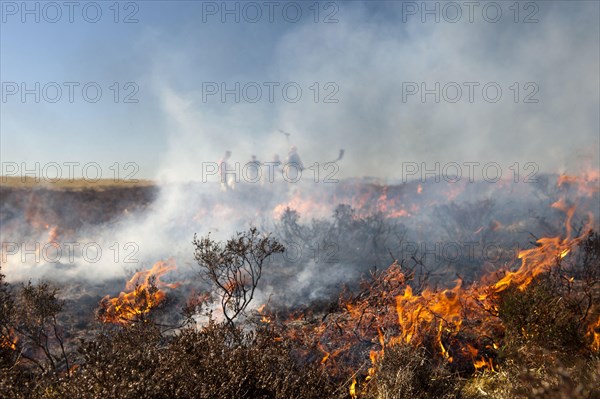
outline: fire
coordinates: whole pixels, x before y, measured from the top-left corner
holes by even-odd
[[[587,226],[575,230],[573,220],[576,208],[573,199],[566,196],[552,203],[552,208],[565,214],[564,234],[538,238],[533,248],[518,251],[518,260],[509,269],[486,273],[479,282],[464,286],[462,279],[456,280],[453,288],[443,289],[432,288],[414,280],[413,270],[403,268],[401,263],[395,262],[383,272],[372,274],[371,279],[358,296],[340,297],[339,312],[329,313],[319,321],[310,319],[310,312],[302,321],[292,318],[281,322],[264,314],[264,304],[258,310],[262,317],[261,321],[288,338],[302,342],[304,348],[311,348],[311,357],[338,376],[346,371],[335,368],[345,360],[369,355],[371,367],[356,369],[349,386],[350,398],[361,397],[361,383],[375,378],[378,366],[391,346],[402,345],[425,348],[429,354],[459,370],[482,371],[497,371],[496,359],[507,329],[499,315],[499,295],[511,287],[525,291],[537,277],[559,267],[588,234],[593,219],[589,216]],[[429,189],[423,194],[423,186],[404,186],[414,193],[425,195],[422,203],[413,208],[410,202],[403,203],[402,190],[374,184],[349,195],[342,190],[329,197],[302,197],[298,192],[291,200],[276,207],[277,214],[289,207],[300,210],[301,214],[328,214],[327,204],[345,203],[351,206],[358,217],[376,212],[391,218],[407,216],[417,213],[419,206],[430,206]],[[600,320],[594,310],[582,321],[591,349],[600,352]],[[477,225],[472,229],[475,235],[483,235],[490,231],[504,230],[511,232],[518,229],[493,220],[486,224]],[[445,198],[451,200],[464,190],[464,184],[453,184],[445,193]],[[575,185],[581,187],[581,180],[564,177],[558,185],[567,191]],[[359,372],[363,372],[363,380],[357,381]]]
[[[590,346],[593,351],[600,351],[600,315],[595,323],[591,323],[588,327],[586,336],[591,342]]]
[[[9,329],[8,335],[4,335],[4,333],[0,338],[0,348],[7,348],[16,351],[18,342],[18,337],[14,335],[14,331],[11,327],[11,329]]]
[[[414,209],[406,209],[405,205],[402,203],[400,197],[396,195],[392,197],[389,196],[389,186],[386,185],[379,188],[381,192],[377,198],[373,198],[374,194],[376,194],[378,190],[372,189],[373,192],[367,191],[364,195],[353,198],[350,201],[352,207],[358,210],[362,217],[372,213],[376,212],[382,214],[389,218],[398,218],[411,216],[417,208],[411,207]],[[420,193],[419,189],[416,190]]]
[[[47,229],[47,243],[56,243],[59,237],[59,230],[58,226],[50,226],[49,224],[45,224],[44,227],[46,231]]]
[[[320,364],[325,364],[329,358],[331,354],[331,353],[326,350],[323,346],[323,345],[319,343],[318,345],[319,349],[324,355],[321,360]]]
[[[557,181],[557,186],[562,189],[569,190],[572,186],[576,191],[579,197],[591,197],[600,191],[600,170],[596,169],[590,169],[577,176],[568,175],[564,174],[560,176]]]
[[[427,325],[436,324],[437,328],[436,340],[443,357],[450,359],[449,355],[442,341],[442,336],[444,331],[453,332],[457,332],[462,324],[460,296],[460,291],[462,283],[459,279],[454,289],[436,292],[426,288],[420,295],[414,295],[411,287],[407,285],[404,295],[397,297],[396,311],[398,315],[398,322],[402,330],[399,338],[406,344],[420,345],[423,338],[422,332],[427,329]]]
[[[494,369],[492,359],[486,359],[482,357],[482,358],[473,361],[474,366],[476,370],[483,369],[487,369],[493,371],[494,371]]]
[[[297,211],[302,215],[313,217],[324,217],[330,215],[333,210],[328,205],[330,201],[324,198],[303,197],[301,191],[297,191],[288,201],[276,205],[273,210],[273,215],[277,220],[282,216],[287,208],[289,208]]]
[[[526,289],[533,279],[539,275],[549,270],[555,265],[557,261],[566,257],[570,252],[572,247],[576,245],[589,230],[587,225],[583,234],[576,238],[571,238],[572,234],[572,219],[575,212],[575,206],[569,206],[565,200],[562,199],[552,204],[553,208],[563,211],[566,215],[566,223],[565,221],[566,234],[566,238],[556,237],[545,237],[538,239],[534,248],[519,251],[518,258],[522,261],[520,266],[515,272],[507,272],[500,280],[495,283],[483,294],[479,296],[480,300],[485,301],[492,294],[497,294],[503,291],[511,285],[515,285],[520,290]]]
[[[403,292],[396,296],[395,311],[399,328],[399,334],[389,337],[386,344],[379,328],[381,351],[371,351],[370,358],[374,367],[384,354],[385,347],[400,344],[415,346],[430,345],[440,357],[453,364],[457,356],[463,359],[471,359],[474,369],[495,371],[493,358],[489,356],[490,351],[498,350],[498,345],[487,338],[487,345],[480,341],[470,343],[468,337],[489,337],[489,333],[494,329],[502,329],[493,300],[495,296],[510,286],[514,286],[523,291],[539,275],[548,271],[568,255],[589,231],[586,227],[581,235],[575,238],[571,238],[573,231],[571,224],[575,209],[564,201],[559,201],[552,206],[566,213],[566,237],[546,237],[538,239],[535,247],[520,251],[518,257],[520,264],[516,271],[507,272],[494,282],[489,275],[481,281],[493,281],[488,284],[475,284],[466,288],[462,288],[462,281],[458,279],[454,288],[439,291],[425,288],[419,293],[415,293],[413,287],[406,285]],[[587,334],[593,350],[600,349],[600,319],[588,327]],[[467,326],[469,333],[460,335],[467,319],[466,313],[473,320],[480,321]],[[355,306],[348,305],[347,309],[355,318],[358,313]],[[375,368],[371,367],[367,379],[373,378]]]
[[[575,210],[575,206],[569,206],[562,200],[552,205],[566,213],[566,237],[545,237],[537,240],[535,248],[519,251],[520,267],[515,271],[506,272],[503,277],[489,285],[476,285],[463,289],[460,279],[452,290],[435,291],[425,288],[419,295],[415,295],[411,287],[407,286],[403,294],[396,298],[396,311],[401,332],[396,338],[398,342],[418,346],[424,344],[423,339],[428,336],[435,336],[435,344],[439,354],[449,362],[453,361],[450,351],[449,345],[461,330],[465,312],[470,311],[473,319],[482,321],[488,325],[488,329],[500,322],[496,319],[497,311],[493,302],[494,297],[512,285],[521,290],[525,290],[537,276],[548,271],[569,254],[574,246],[578,244],[589,231],[585,228],[581,235],[575,238],[571,238],[573,231],[571,223]],[[494,370],[493,359],[483,355],[479,349],[468,343],[461,349],[455,349],[455,353],[462,353],[470,356],[476,370],[483,369]],[[600,346],[600,320],[588,327],[588,335],[592,349],[597,350]],[[496,342],[486,346],[486,348],[497,349]],[[482,335],[486,335],[486,331],[474,331]],[[488,276],[481,281],[489,280]]]
[[[271,318],[265,313],[265,309],[267,305],[268,304],[264,304],[257,308],[257,311],[261,317],[260,323],[261,322],[266,324],[270,324],[271,322]]]
[[[352,399],[357,399],[358,397],[356,391],[356,384],[357,382],[355,378],[354,377],[349,390],[349,393]]]
[[[345,187],[334,193],[314,193],[304,196],[300,190],[296,191],[290,199],[277,205],[273,209],[273,216],[277,219],[281,217],[287,208],[295,210],[305,217],[327,217],[333,213],[334,204],[346,204],[352,207],[356,212],[356,217],[364,217],[378,213],[388,218],[398,218],[409,217],[417,213],[419,209],[419,205],[415,203],[403,203],[404,195],[400,190],[391,192],[390,186],[370,184],[359,188],[358,193],[355,186]],[[417,190],[418,194],[422,193],[422,186],[418,185]]]
[[[521,266],[516,272],[509,272],[501,279],[492,286],[492,290],[496,293],[502,292],[511,285],[516,285],[520,290],[524,290],[533,280],[537,276],[544,272],[548,271],[555,263],[557,258],[562,259],[570,252],[571,246],[575,244],[575,240],[566,239],[562,240],[558,237],[551,238],[542,238],[537,241],[538,247],[520,251],[518,257],[522,261]]]
[[[394,263],[381,275],[374,275],[365,295],[342,304],[343,313],[332,320],[330,325],[323,321],[318,327],[297,328],[293,321],[287,322],[286,335],[292,338],[311,336],[315,347],[321,352],[320,363],[325,366],[345,351],[361,342],[378,343],[378,348],[369,350],[369,357],[372,365],[368,370],[367,381],[375,377],[376,367],[385,354],[386,348],[396,345],[409,345],[415,347],[427,346],[446,362],[459,365],[470,361],[473,369],[495,371],[494,354],[499,346],[493,341],[494,331],[501,332],[503,328],[494,305],[496,296],[511,285],[524,290],[536,276],[548,270],[569,254],[572,248],[581,238],[572,239],[573,238],[548,237],[539,239],[535,248],[520,251],[519,256],[520,267],[515,271],[507,272],[500,278],[493,279],[489,276],[481,281],[492,281],[488,284],[480,283],[465,287],[459,278],[453,288],[440,290],[429,288],[415,288],[408,284],[409,279],[399,263]],[[593,348],[599,346],[600,336],[597,331],[600,326],[600,321],[588,329]],[[567,220],[570,224],[572,213],[567,211]],[[354,382],[354,395],[358,395]]]
[[[169,259],[166,261],[158,261],[148,270],[137,272],[126,284],[125,288],[127,292],[121,292],[118,297],[114,298],[104,297],[101,302],[102,311],[100,318],[103,322],[107,322],[119,324],[125,324],[142,319],[151,310],[159,305],[165,299],[166,293],[159,288],[165,287],[173,289],[179,287],[178,283],[171,284],[163,282],[159,279],[167,273],[177,268],[173,259]]]

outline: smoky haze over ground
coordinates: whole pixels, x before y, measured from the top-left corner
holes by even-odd
[[[556,176],[540,175],[537,183],[488,182],[460,183],[410,181],[405,184],[384,186],[363,181],[343,181],[329,185],[310,182],[289,183],[283,182],[262,185],[241,182],[234,190],[222,192],[215,183],[164,184],[147,205],[136,210],[134,203],[98,209],[108,214],[104,219],[82,225],[76,224],[79,212],[90,212],[83,193],[78,201],[66,203],[50,191],[40,195],[39,203],[14,200],[9,189],[3,192],[3,242],[20,244],[27,247],[8,255],[1,268],[11,282],[45,279],[60,283],[80,284],[84,293],[99,298],[107,294],[114,295],[123,290],[125,281],[137,270],[147,270],[156,262],[173,257],[179,269],[167,275],[167,281],[182,281],[184,286],[173,291],[172,296],[184,298],[194,290],[208,288],[198,278],[199,267],[194,260],[191,242],[195,233],[222,241],[255,225],[263,232],[271,232],[286,248],[286,253],[269,259],[253,307],[272,300],[272,306],[307,304],[335,296],[345,283],[356,289],[357,283],[372,270],[383,270],[397,258],[408,268],[419,266],[414,259],[419,259],[432,280],[444,286],[450,285],[459,275],[469,281],[491,271],[517,265],[517,251],[533,246],[532,237],[565,236],[565,212],[552,206],[560,197],[568,193],[568,204],[578,204],[572,224],[577,229],[600,216],[597,209],[598,191],[581,194],[577,184],[556,189]],[[32,252],[35,241],[43,248],[51,241],[57,243],[64,251],[58,262],[50,260],[56,253],[51,246],[38,262]],[[286,207],[297,210],[299,218],[286,225],[282,220]],[[102,257],[96,261],[93,249],[85,257],[81,248],[89,243],[102,249]],[[70,261],[65,250],[67,242],[78,243],[75,259]],[[53,212],[75,214],[70,224],[59,217],[47,217]],[[31,209],[41,205],[50,212],[31,213]],[[58,227],[56,237],[49,238],[53,227]],[[115,246],[119,249],[119,257],[115,260]],[[81,294],[69,290],[74,299]]]
[[[194,233],[224,239],[252,224],[273,231],[274,210],[301,205],[327,205],[316,216],[329,220],[339,202],[356,206],[348,192],[335,192],[353,178],[372,176],[395,185],[393,200],[415,204],[415,208],[407,207],[411,219],[390,218],[385,224],[399,223],[399,230],[388,230],[379,248],[364,247],[365,235],[338,237],[355,259],[340,259],[336,266],[321,267],[309,256],[296,263],[281,290],[301,298],[320,295],[326,288],[356,278],[373,266],[388,267],[404,232],[412,241],[484,240],[482,230],[503,244],[528,246],[529,234],[561,234],[556,226],[563,226],[563,214],[549,207],[556,197],[543,187],[522,183],[510,188],[482,181],[480,172],[471,188],[428,180],[421,195],[414,180],[401,190],[403,162],[417,162],[432,171],[436,162],[498,162],[505,178],[511,180],[512,164],[532,162],[539,167],[538,173],[578,173],[598,166],[599,49],[598,2],[540,2],[535,23],[515,23],[507,2],[502,5],[504,16],[498,23],[486,22],[479,11],[471,24],[465,7],[460,22],[420,22],[421,15],[404,16],[401,2],[339,2],[338,23],[313,23],[311,16],[296,23],[221,23],[218,16],[202,23],[201,6],[193,2],[167,6],[161,2],[142,3],[149,16],[167,8],[181,19],[173,24],[170,16],[140,25],[126,68],[104,60],[97,65],[85,60],[91,71],[105,68],[104,77],[124,81],[134,75],[146,97],[126,120],[133,131],[144,133],[126,153],[120,137],[113,137],[107,153],[93,147],[95,136],[78,156],[111,160],[112,152],[140,166],[140,177],[154,177],[161,187],[152,206],[98,226],[85,226],[71,234],[71,239],[99,242],[107,257],[114,242],[138,244],[140,263],[130,266],[109,259],[97,264],[76,261],[74,265],[47,265],[13,262],[2,268],[10,280],[46,277],[122,280],[130,269],[146,268],[158,260],[175,255],[181,274],[195,270],[191,242]],[[335,160],[341,147],[346,150],[333,184],[313,183],[312,174],[298,184],[240,184],[235,191],[220,192],[217,182],[202,184],[202,163],[218,162],[225,150],[232,150],[232,162],[246,163],[254,153],[261,161],[270,161],[275,153],[285,160],[289,144],[279,129],[292,133],[289,143],[297,146],[305,165]],[[224,83],[229,87],[250,82],[298,82],[304,93],[297,103],[283,101],[280,90],[272,104],[264,98],[255,104],[214,95],[204,101],[202,89],[205,82]],[[428,94],[423,104],[419,93],[403,97],[403,82],[434,88],[437,81],[442,86],[455,81],[462,89],[462,98],[455,104]],[[39,150],[55,137],[50,134],[36,138],[33,155],[13,153],[5,160],[72,161],[72,152]],[[20,112],[36,115],[34,104],[7,104],[6,109],[10,127]],[[357,195],[368,189],[366,204],[377,203],[384,194],[381,187],[369,188],[366,181],[353,186]],[[502,97],[494,103],[483,100],[481,88],[490,81],[502,88]],[[45,244],[47,232],[16,231],[7,238],[19,242],[33,238]],[[477,225],[467,223],[461,212],[468,208],[482,209]],[[323,103],[326,83],[335,83],[337,102]],[[325,227],[307,239],[312,246],[332,232]],[[533,97],[539,102],[523,103],[529,82],[539,89]],[[465,82],[477,82],[473,103],[469,102]],[[320,101],[315,103],[310,87],[316,81],[321,85]],[[438,225],[440,213],[455,218],[446,229]],[[103,140],[110,141],[113,128],[123,115],[117,114]],[[517,81],[521,99],[515,104],[511,87]],[[86,121],[85,135],[93,136],[96,126]],[[301,223],[309,226],[311,215],[301,211]],[[455,198],[463,208],[443,208]],[[264,297],[275,290],[273,281],[264,288]],[[57,123],[47,127],[65,129],[57,112]],[[451,223],[468,232],[458,237]],[[471,269],[482,268],[481,259],[471,262]],[[497,200],[488,210],[485,199]],[[98,117],[98,127],[107,122]],[[549,187],[557,181],[552,174]]]

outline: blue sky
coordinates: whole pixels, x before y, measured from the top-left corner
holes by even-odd
[[[287,145],[278,128],[290,132],[306,164],[334,159],[340,147],[347,151],[340,169],[344,177],[360,176],[397,177],[401,162],[495,161],[505,165],[535,161],[543,171],[575,171],[581,161],[598,164],[600,11],[598,2],[539,2],[536,10],[521,2],[517,24],[511,2],[499,2],[503,17],[491,24],[477,8],[472,23],[467,20],[467,8],[462,6],[463,15],[455,24],[444,20],[455,16],[449,8],[437,23],[431,15],[423,24],[419,9],[415,15],[407,13],[422,2],[319,2],[318,23],[314,19],[314,2],[278,2],[272,24],[268,19],[266,2],[255,2],[264,14],[253,24],[242,13],[237,23],[230,14],[221,22],[222,2],[137,1],[120,3],[119,23],[114,22],[113,2],[98,2],[103,14],[97,23],[86,22],[80,10],[87,2],[78,3],[72,24],[62,7],[63,16],[55,23],[45,22],[40,1],[40,23],[31,14],[22,22],[22,2],[2,2],[0,67],[3,92],[1,115],[1,162],[98,162],[106,172],[114,162],[139,164],[138,177],[195,179],[202,162],[217,161],[226,149],[232,150],[234,158],[244,163],[253,154],[266,161],[275,153],[285,156]],[[33,101],[33,96],[7,95],[5,89],[12,83],[32,87],[57,82],[98,83],[103,95],[97,103],[86,102],[77,87],[73,103],[68,102],[65,88],[59,102]],[[474,101],[460,100],[422,103],[418,95],[402,99],[407,82],[428,85],[471,82],[479,83]],[[242,86],[253,81],[263,88],[262,97],[255,103],[206,95],[207,85],[234,87],[237,81]],[[491,81],[503,88],[503,97],[496,103],[485,101],[480,88]],[[302,88],[302,98],[296,102],[285,101],[280,87],[291,82]],[[303,16],[296,22],[287,21],[281,11],[287,3],[302,8]],[[273,102],[268,102],[265,81],[278,83]],[[137,104],[122,101],[135,85]],[[119,102],[114,103],[112,83],[120,83]],[[134,10],[137,23],[122,23],[123,18]],[[538,103],[523,103],[524,97],[534,91]],[[536,23],[523,23],[524,17],[533,12]],[[227,2],[228,7],[244,8],[245,2]],[[515,82],[519,88],[519,102],[513,101]],[[319,101],[314,102],[315,82],[319,84]],[[337,23],[323,23],[332,12]],[[326,94],[338,102],[323,102]]]

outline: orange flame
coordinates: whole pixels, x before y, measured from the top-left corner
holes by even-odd
[[[599,192],[600,190],[600,170],[596,169],[590,169],[578,176],[568,175],[564,174],[560,176],[557,181],[557,187],[568,190],[570,187],[574,187],[580,197],[590,197]]]
[[[127,292],[121,292],[118,297],[114,298],[104,297],[101,302],[103,312],[99,317],[103,322],[107,322],[121,324],[126,324],[138,320],[145,315],[152,309],[157,307],[165,298],[165,292],[159,288],[164,287],[173,289],[179,287],[178,283],[169,284],[161,281],[159,278],[168,272],[177,269],[173,258],[166,261],[158,261],[148,270],[137,272],[127,283],[125,288]]]
[[[298,211],[300,215],[307,217],[329,217],[334,210],[330,204],[346,204],[352,207],[356,212],[356,217],[364,217],[372,215],[376,213],[380,213],[389,218],[393,218],[408,217],[416,213],[419,209],[419,205],[414,203],[410,204],[406,204],[401,201],[401,194],[397,192],[389,194],[390,187],[385,185],[368,185],[365,187],[361,187],[358,195],[354,191],[350,194],[321,194],[303,195],[302,191],[298,191],[287,201],[276,205],[273,210],[273,214],[275,218],[280,218],[287,208]],[[416,188],[419,195],[422,191],[422,187]]]
[[[357,399],[358,397],[356,391],[356,384],[357,382],[355,378],[353,378],[353,380],[349,389],[349,393],[352,399]]]
[[[595,323],[591,323],[588,327],[586,336],[591,342],[590,346],[593,351],[600,351],[600,315]]]
[[[271,318],[266,314],[264,312],[267,304],[264,304],[257,308],[257,312],[261,315],[261,320],[259,321],[266,324],[270,324],[271,322]]]
[[[462,281],[458,280],[456,286],[451,290],[444,290],[440,292],[436,292],[426,288],[420,295],[414,296],[411,286],[407,286],[404,295],[397,297],[396,311],[398,315],[398,322],[401,328],[401,340],[406,343],[411,343],[415,345],[421,344],[423,337],[421,332],[425,330],[427,325],[433,323],[437,325],[438,332],[436,337],[437,343],[440,348],[442,356],[449,359],[449,355],[442,342],[442,336],[444,331],[458,331],[462,323],[462,319],[461,314],[462,306],[460,302],[460,292]]]
[[[14,334],[14,330],[11,328],[9,331],[7,336],[3,335],[0,340],[0,348],[6,348],[10,349],[14,351],[17,350],[17,345],[19,340],[17,336],[15,335]]]
[[[556,267],[589,232],[593,220],[590,213],[587,225],[576,233],[572,223],[576,208],[566,197],[552,203],[552,207],[566,214],[565,235],[539,238],[533,248],[519,251],[517,267],[505,272],[500,276],[490,273],[482,278],[480,282],[464,288],[460,279],[452,289],[414,288],[407,284],[408,277],[397,262],[380,274],[373,274],[373,280],[358,297],[347,300],[343,298],[340,303],[342,311],[329,325],[323,322],[317,327],[296,328],[288,321],[290,328],[284,332],[291,338],[304,334],[314,336],[313,347],[322,351],[321,364],[328,366],[340,352],[352,346],[355,339],[361,342],[372,342],[376,347],[368,353],[372,366],[368,370],[367,381],[375,377],[377,363],[383,358],[386,349],[394,345],[424,346],[445,361],[460,367],[465,362],[476,370],[496,371],[495,358],[499,345],[492,341],[502,337],[504,327],[498,315],[498,294],[512,286],[524,291],[536,277]],[[388,188],[379,186],[375,191],[368,190],[349,201],[358,216],[370,211],[380,212],[390,218],[409,213],[400,203],[397,195],[388,195]],[[596,320],[594,315],[593,323],[588,324],[586,337],[594,351],[600,350],[600,318]],[[297,197],[298,203],[307,208],[319,209],[324,202],[307,202]],[[357,398],[360,394],[356,389],[357,381],[353,379],[350,389],[350,397]],[[493,221],[488,225],[491,230],[507,228],[497,221]],[[459,183],[451,188],[448,199],[463,189]],[[481,234],[487,227],[478,225],[475,234]],[[568,184],[575,184],[577,180],[568,180]],[[418,194],[423,191],[419,185]]]
[[[497,314],[492,298],[512,285],[522,291],[539,275],[549,270],[569,254],[571,250],[589,231],[585,231],[578,238],[571,238],[572,232],[571,222],[576,207],[568,207],[565,201],[559,201],[552,206],[566,212],[566,238],[556,237],[540,238],[534,248],[520,251],[518,257],[522,263],[516,271],[508,272],[500,279],[489,286],[480,288],[476,285],[462,290],[460,279],[452,290],[433,291],[426,287],[419,295],[414,295],[411,287],[407,285],[403,295],[396,296],[396,311],[401,329],[400,335],[389,342],[393,343],[400,342],[417,346],[422,344],[425,337],[435,335],[435,343],[439,354],[449,362],[454,361],[444,340],[456,336],[462,326],[464,313],[468,310],[475,313],[475,319],[492,321],[487,312]],[[484,369],[494,370],[493,360],[481,354],[477,348],[468,344],[461,351],[472,359],[475,369]],[[595,350],[600,347],[600,321],[588,327],[588,334],[591,345]],[[489,348],[498,348],[494,342]]]

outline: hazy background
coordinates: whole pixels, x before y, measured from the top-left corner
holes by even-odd
[[[311,2],[297,2],[304,14],[295,24],[282,17],[284,2],[280,2],[271,24],[265,2],[257,2],[264,13],[258,23],[249,23],[242,12],[239,24],[233,15],[207,15],[207,2],[136,1],[135,23],[114,23],[111,3],[100,2],[103,14],[98,23],[87,23],[76,8],[73,23],[69,23],[66,7],[58,23],[35,22],[33,16],[11,15],[2,1],[1,48],[1,81],[33,84],[37,82],[97,82],[104,91],[98,103],[85,102],[78,87],[73,104],[64,95],[58,103],[35,103],[31,95],[24,104],[18,96],[9,96],[1,105],[1,150],[2,162],[99,162],[106,176],[113,162],[135,162],[140,168],[135,177],[186,180],[200,180],[200,163],[217,161],[226,149],[233,151],[233,159],[245,163],[253,153],[261,160],[270,160],[275,152],[285,157],[288,145],[278,129],[289,131],[305,163],[326,162],[336,157],[339,148],[346,148],[346,156],[340,166],[340,177],[369,176],[397,179],[402,162],[495,161],[507,168],[514,163],[536,162],[542,171],[575,173],[581,163],[597,165],[599,141],[599,2],[537,2],[537,11],[522,4],[517,24],[511,2],[499,2],[503,15],[497,23],[486,22],[482,15],[483,1],[469,22],[468,7],[461,4],[462,15],[455,24],[444,20],[455,16],[454,9],[442,10],[439,24],[433,15],[406,15],[409,8],[423,3],[381,2],[321,2],[317,24]],[[430,89],[437,82],[479,82],[472,104],[467,99],[467,89],[463,86],[463,98],[456,103],[435,102],[431,94],[424,105],[417,95],[402,99],[402,82],[426,83]],[[265,86],[258,103],[235,102],[231,94],[223,104],[218,94],[203,101],[203,82],[225,83],[231,88],[237,82],[280,82],[271,104]],[[138,103],[115,103],[109,86],[118,81],[122,89],[127,81],[139,86]],[[487,82],[497,82],[504,92],[497,103],[485,102],[480,89]],[[283,100],[281,85],[296,81],[304,92],[296,104]],[[523,103],[526,82],[534,82],[540,90],[534,96],[538,103]],[[323,103],[327,81],[337,85],[336,103]],[[521,99],[516,104],[509,86],[519,81]],[[321,96],[316,104],[309,86],[319,81]],[[122,4],[119,20],[135,10]],[[534,10],[536,23],[521,22]],[[338,23],[323,23],[329,14]],[[224,3],[211,3],[220,9]]]

